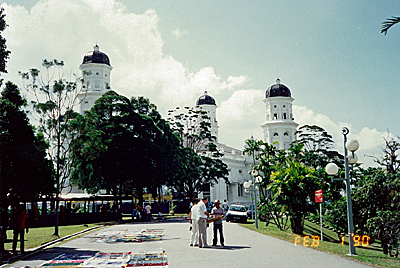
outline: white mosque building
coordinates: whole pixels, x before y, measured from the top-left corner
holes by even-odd
[[[234,148],[220,143],[218,143],[218,123],[216,115],[217,105],[215,99],[206,93],[199,98],[196,103],[196,107],[200,108],[208,112],[211,124],[211,132],[216,138],[216,144],[219,151],[225,155],[221,159],[228,167],[229,171],[228,184],[222,179],[211,187],[203,191],[202,195],[206,196],[212,201],[216,199],[225,200],[230,204],[238,202],[247,206],[251,204],[250,193],[245,193],[243,183],[251,179],[250,171],[252,167],[252,158],[247,155],[243,155],[243,150]],[[264,141],[275,145],[277,149],[289,149],[290,143],[296,139],[295,133],[298,125],[294,120],[292,109],[292,104],[293,100],[290,89],[277,79],[275,84],[271,85],[266,91],[264,101],[266,108],[266,122],[260,126],[264,129]]]
[[[219,151],[224,154],[221,159],[228,167],[229,172],[228,183],[221,179],[218,183],[205,189],[201,195],[206,196],[212,201],[216,199],[227,200],[228,204],[239,203],[247,206],[251,204],[250,194],[244,191],[243,183],[251,179],[250,171],[252,166],[252,162],[251,157],[243,155],[243,150],[234,148],[218,142],[218,134],[217,105],[216,100],[206,92],[196,100],[196,109],[201,109],[207,112],[211,125],[210,132],[216,139],[216,144]],[[292,104],[293,100],[290,89],[277,79],[275,84],[271,85],[266,91],[264,101],[266,108],[266,121],[262,126],[264,133],[264,140],[270,144],[274,144],[279,149],[288,149],[291,142],[296,139],[295,133],[298,125],[294,120],[292,109]],[[110,79],[110,75],[112,68],[109,58],[105,53],[100,51],[97,44],[92,51],[87,53],[84,57],[80,68],[83,74],[83,91],[78,97],[81,103],[80,108],[80,113],[90,110],[96,100],[106,92],[111,89]]]

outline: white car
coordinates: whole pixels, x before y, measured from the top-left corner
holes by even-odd
[[[226,220],[227,222],[232,221],[236,221],[246,223],[247,221],[247,212],[245,206],[241,205],[231,205],[226,215]]]

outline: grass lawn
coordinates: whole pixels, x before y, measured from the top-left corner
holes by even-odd
[[[25,249],[34,248],[53,240],[58,239],[58,237],[53,235],[54,231],[54,227],[44,227],[40,228],[30,228],[28,234],[25,233]],[[60,237],[63,237],[69,235],[97,226],[101,226],[105,223],[95,223],[97,224],[92,224],[82,225],[84,224],[77,225],[63,226],[59,226],[59,233]],[[8,229],[7,234],[8,239],[5,244],[5,250],[12,250],[13,231]],[[20,247],[18,241],[17,247],[17,251],[19,251]]]
[[[324,241],[317,241],[313,244],[312,236],[320,236],[320,225],[307,221],[305,222],[304,235],[301,237],[291,232],[290,228],[286,231],[279,230],[275,224],[271,222],[268,226],[265,226],[265,222],[259,222],[259,229],[255,230],[254,220],[249,220],[247,224],[239,224],[242,226],[276,238],[292,242],[294,247],[296,242],[297,246],[301,246],[305,245],[318,250],[343,257],[375,267],[400,267],[400,258],[393,258],[383,254],[382,249],[379,244],[373,244],[366,247],[360,246],[356,247],[356,252],[359,256],[346,256],[349,252],[348,239],[346,238],[343,246],[336,233],[328,229],[323,228]],[[311,238],[304,240],[304,236],[308,236],[307,235]]]

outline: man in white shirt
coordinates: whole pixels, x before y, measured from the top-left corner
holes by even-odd
[[[198,213],[197,218],[198,222],[199,234],[199,248],[208,247],[207,242],[207,235],[206,224],[206,220],[209,215],[208,211],[207,213],[206,205],[208,201],[208,198],[204,197],[203,197],[201,202],[199,202],[198,207]]]
[[[193,201],[193,205],[191,209],[190,215],[191,231],[190,246],[198,246],[199,237],[197,236],[199,235],[197,219],[198,215],[198,211],[199,207],[198,208],[199,199],[197,198],[196,197]]]
[[[145,220],[150,221],[151,221],[152,216],[151,213],[151,208],[150,204],[147,204],[145,207],[147,219]]]

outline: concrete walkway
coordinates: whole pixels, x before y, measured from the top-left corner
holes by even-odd
[[[368,267],[350,260],[308,248],[260,234],[242,227],[234,223],[224,223],[225,247],[203,248],[189,247],[189,223],[151,223],[149,224],[123,224],[106,228],[110,230],[139,230],[147,228],[164,228],[164,240],[138,243],[129,243],[119,242],[113,243],[97,242],[93,241],[95,231],[84,236],[53,247],[26,260],[16,262],[6,267],[37,266],[63,253],[114,252],[149,252],[162,249],[166,251],[170,268],[220,267],[239,268],[248,267],[313,267],[317,268],[324,267]],[[211,244],[212,238],[212,228],[208,228],[208,243]]]

